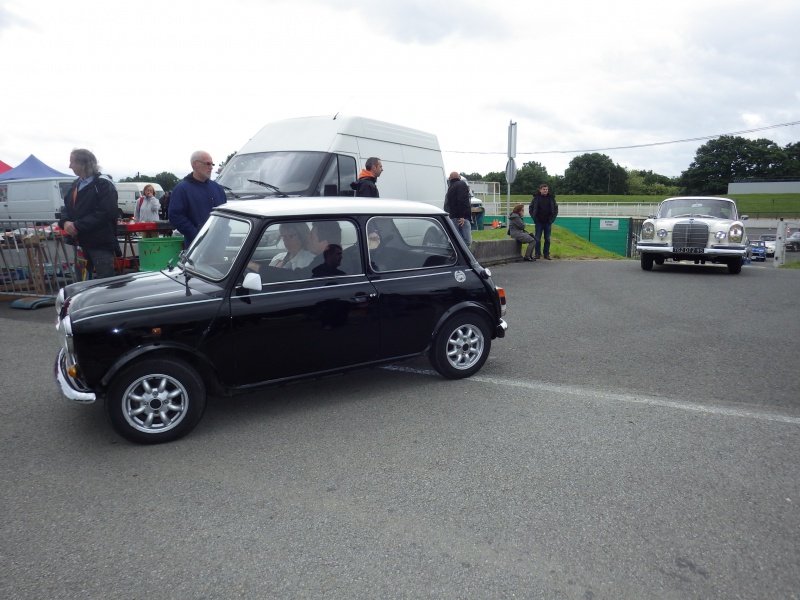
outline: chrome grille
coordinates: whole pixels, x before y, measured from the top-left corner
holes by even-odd
[[[673,226],[672,241],[674,247],[705,248],[708,240],[708,226],[702,222],[696,223],[678,223]]]

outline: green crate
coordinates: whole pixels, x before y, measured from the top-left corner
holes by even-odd
[[[183,249],[184,238],[180,236],[172,237],[143,238],[138,241],[139,265],[140,271],[158,271],[166,268],[171,259],[174,266],[177,262],[177,259]]]

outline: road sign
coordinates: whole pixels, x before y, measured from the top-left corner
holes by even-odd
[[[506,166],[505,173],[508,184],[512,184],[516,178],[517,172],[517,168],[515,163],[514,158],[509,158]]]

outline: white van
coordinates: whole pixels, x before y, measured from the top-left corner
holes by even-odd
[[[76,177],[49,177],[45,178],[7,180],[0,182],[0,219],[10,219],[32,221],[44,224],[51,224],[59,218],[61,210],[64,204],[64,196],[74,181]]]
[[[272,196],[355,196],[350,184],[355,181],[370,156],[379,157],[385,170],[376,182],[381,198],[405,199],[426,202],[442,208],[446,191],[446,178],[437,136],[433,134],[366,118],[337,116],[333,117],[307,117],[274,122],[265,126],[228,161],[217,181],[239,199]]]
[[[133,216],[137,200],[144,195],[143,190],[145,186],[149,184],[154,188],[156,197],[160,199],[165,194],[163,189],[158,183],[144,182],[129,182],[121,183],[115,182],[115,186],[118,194],[118,212],[120,217],[125,216]]]

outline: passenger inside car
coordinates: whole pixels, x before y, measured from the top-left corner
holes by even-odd
[[[269,265],[293,270],[308,266],[314,259],[314,254],[309,251],[308,247],[310,239],[310,232],[307,224],[303,222],[296,222],[292,223],[284,223],[279,226],[280,237],[286,248],[286,252],[275,256]]]

